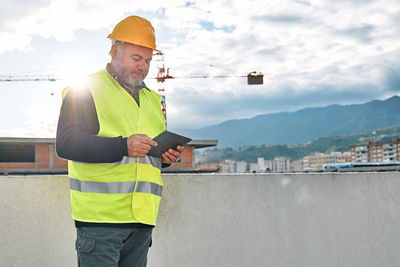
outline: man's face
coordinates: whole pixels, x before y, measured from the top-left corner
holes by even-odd
[[[118,45],[113,45],[111,52],[111,56],[112,58],[111,62],[118,77],[124,83],[130,87],[137,88],[142,82],[148,73],[153,52],[151,48],[135,45],[127,43],[123,43]]]

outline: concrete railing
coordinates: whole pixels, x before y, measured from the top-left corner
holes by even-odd
[[[153,236],[153,245],[149,253],[149,267],[225,266],[229,267],[266,266],[304,266],[308,267],[333,266],[400,266],[400,172],[387,173],[350,173],[215,175],[164,175],[164,192],[158,223]],[[0,252],[1,266],[71,267],[77,265],[74,248],[75,230],[70,214],[68,177],[64,176],[0,176]]]

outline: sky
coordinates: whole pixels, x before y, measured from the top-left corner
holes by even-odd
[[[248,118],[262,114],[293,111],[306,107],[318,107],[334,104],[356,104],[400,94],[400,2],[396,0],[280,0],[181,1],[87,0],[3,0],[0,12],[0,77],[52,77],[63,78],[53,82],[45,81],[23,82],[0,82],[0,109],[1,115],[0,136],[25,137],[55,137],[56,128],[61,101],[61,92],[64,87],[80,83],[85,75],[103,69],[109,60],[110,41],[106,37],[112,30],[114,25],[127,16],[132,15],[143,16],[152,22],[156,32],[157,48],[164,53],[165,66],[175,78],[167,80],[163,86],[166,91],[168,129],[178,131],[182,129],[193,129],[216,124],[231,119]],[[159,62],[154,58],[145,84],[156,91],[160,86],[155,79]],[[264,73],[264,85],[248,85],[246,77],[239,77],[253,71]],[[193,78],[200,75],[208,76],[208,78]],[[212,78],[220,75],[233,77]]]

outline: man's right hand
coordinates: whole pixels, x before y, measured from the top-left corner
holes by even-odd
[[[141,158],[145,157],[152,146],[157,146],[158,144],[148,136],[145,134],[135,134],[128,137],[127,142],[128,153],[129,157],[136,157]]]

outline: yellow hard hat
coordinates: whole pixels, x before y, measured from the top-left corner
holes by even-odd
[[[129,16],[117,24],[114,28],[111,34],[108,35],[107,38],[120,41],[134,44],[150,48],[156,50],[155,38],[154,29],[149,21],[141,17],[137,16]]]

